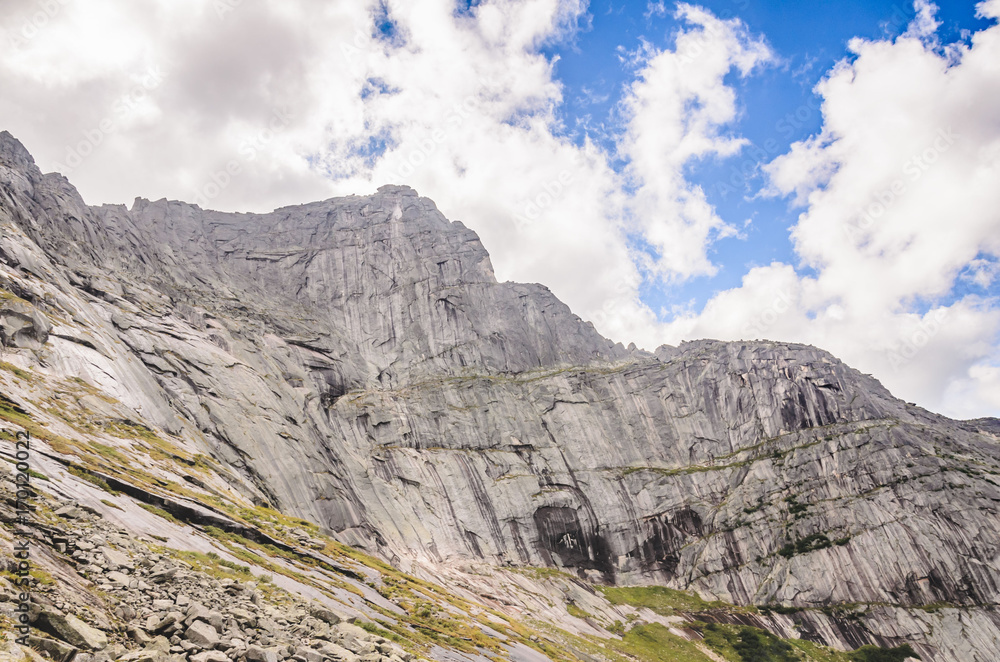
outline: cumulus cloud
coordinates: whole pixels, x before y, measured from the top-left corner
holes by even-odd
[[[996,304],[988,295],[997,273],[997,161],[1000,151],[999,29],[982,29],[967,46],[938,44],[933,4],[918,0],[916,19],[899,39],[851,41],[852,55],[821,82],[823,129],[768,165],[771,192],[803,207],[791,236],[801,263],[768,265],[749,270],[740,287],[720,293],[700,311],[682,311],[664,322],[640,300],[640,288],[653,282],[665,287],[713,274],[712,243],[738,232],[684,175],[690,166],[739,154],[747,143],[732,131],[741,107],[729,77],[747,77],[775,59],[767,43],[738,20],[722,20],[701,7],[680,3],[674,10],[679,28],[662,42],[627,45],[622,57],[635,80],[622,89],[614,154],[588,140],[570,141],[557,112],[565,102],[555,60],[544,48],[572,36],[588,20],[586,0],[487,0],[464,7],[447,0],[376,0],[316,3],[305,0],[154,0],[132,4],[114,0],[7,0],[0,28],[0,125],[23,140],[44,169],[65,172],[92,204],[169,196],[224,210],[258,211],[341,194],[370,192],[384,183],[408,183],[481,234],[501,279],[542,282],[607,336],[648,347],[694,337],[767,338],[816,343],[878,377],[901,396],[955,414],[1000,410]],[[977,9],[984,18],[1000,17],[1000,0],[989,0]],[[667,4],[649,3],[650,15],[665,16]]]
[[[744,74],[768,57],[767,48],[737,20],[721,21],[702,9],[681,4],[675,49],[647,49],[635,64],[637,78],[622,106],[627,128],[620,155],[633,164],[625,176],[610,165],[614,158],[589,141],[570,142],[556,116],[564,93],[554,73],[556,60],[542,54],[542,47],[570,36],[587,15],[584,0],[490,0],[461,10],[448,0],[316,3],[294,0],[247,3],[231,0],[135,3],[95,0],[86,4],[51,0],[52,12],[26,33],[23,28],[38,5],[22,0],[2,29],[14,48],[0,51],[0,86],[18,92],[0,98],[0,120],[32,149],[43,168],[64,171],[91,202],[129,202],[134,196],[178,198],[225,210],[260,210],[333,195],[366,192],[386,183],[406,183],[435,200],[445,213],[477,230],[492,254],[499,278],[545,283],[606,335],[651,346],[659,344],[660,324],[638,297],[644,269],[680,279],[715,269],[704,255],[713,238],[731,233],[696,187],[687,186],[681,170],[694,159],[734,153],[744,143],[722,130],[736,115],[735,95],[721,80],[733,68]],[[648,264],[627,238],[636,232],[647,235],[656,260]]]
[[[744,76],[775,57],[763,39],[752,37],[739,19],[721,20],[702,8],[681,3],[675,15],[688,26],[676,35],[674,49],[659,50],[647,45],[640,53],[641,70],[621,103],[628,125],[619,145],[620,154],[628,164],[625,171],[634,192],[627,204],[636,230],[654,251],[646,265],[649,271],[667,282],[716,272],[705,250],[714,240],[736,234],[736,229],[719,217],[700,187],[690,184],[685,177],[684,165],[712,156],[727,157],[738,153],[749,142],[724,132],[737,116],[736,92],[723,81],[733,69]]]
[[[1000,322],[995,300],[988,295],[1000,249],[1000,104],[1000,28],[993,26],[974,35],[970,46],[955,44],[942,47],[935,39],[934,6],[917,1],[917,17],[902,36],[894,40],[852,40],[853,57],[834,68],[816,88],[822,99],[823,126],[820,133],[800,142],[767,166],[774,192],[791,197],[804,208],[790,234],[797,254],[811,275],[803,276],[789,265],[777,264],[752,270],[739,288],[718,294],[701,313],[671,323],[674,336],[709,335],[803,340],[825,347],[861,369],[876,374],[896,394],[956,415],[1000,410],[997,370],[997,338]],[[985,290],[959,295],[956,284],[963,279]],[[996,17],[997,2],[979,6],[982,14]]]

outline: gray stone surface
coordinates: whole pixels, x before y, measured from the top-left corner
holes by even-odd
[[[109,642],[106,633],[92,627],[72,614],[65,614],[60,611],[43,607],[36,625],[57,636],[63,641],[79,649],[98,651],[107,647]]]
[[[195,621],[186,630],[184,634],[184,638],[202,649],[209,649],[214,647],[218,644],[220,640],[214,627],[203,621]]]
[[[813,347],[780,343],[700,341],[641,353],[607,341],[541,286],[496,282],[488,256],[475,234],[405,187],[280,209],[268,214],[225,214],[178,202],[137,200],[133,206],[88,207],[64,177],[40,174],[25,150],[7,134],[0,134],[0,285],[55,322],[35,349],[50,371],[90,379],[146,420],[201,447],[233,471],[233,485],[258,500],[322,524],[343,540],[400,561],[555,565],[615,582],[658,582],[739,603],[818,607],[843,603],[872,605],[856,625],[808,615],[817,639],[840,645],[911,642],[944,660],[987,660],[998,647],[1000,574],[1000,452],[995,421],[955,422],[894,399],[877,381]],[[952,624],[930,626],[916,607],[937,602],[956,610]],[[173,569],[149,574],[153,581],[173,581]]]

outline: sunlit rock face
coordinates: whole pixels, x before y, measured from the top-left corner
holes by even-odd
[[[133,206],[88,207],[63,176],[41,174],[22,145],[0,133],[0,279],[17,300],[0,301],[0,338],[7,347],[33,351],[45,369],[91,381],[164,431],[196,441],[231,470],[234,487],[284,511],[319,522],[345,540],[399,561],[558,565],[597,582],[663,582],[734,602],[819,607],[842,603],[875,604],[863,625],[845,624],[806,634],[827,642],[927,640],[958,657],[1000,641],[1000,619],[995,610],[1000,582],[1000,456],[995,419],[958,423],[896,400],[876,381],[814,347],[768,342],[696,342],[644,352],[609,342],[541,286],[496,282],[487,253],[474,233],[407,187],[384,187],[373,195],[340,198],[258,214],[222,214],[180,202],[136,200]],[[906,608],[937,603],[956,609],[953,626],[929,627]]]

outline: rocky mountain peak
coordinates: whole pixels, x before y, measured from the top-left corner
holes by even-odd
[[[7,131],[4,130],[0,132],[0,163],[8,167],[24,172],[28,172],[36,169],[34,159],[20,141]]]
[[[432,202],[404,185],[256,214],[223,213],[165,199],[89,208],[59,175],[36,176],[21,146],[6,133],[0,140],[0,334],[7,353],[0,370],[4,431],[35,430],[53,476],[52,494],[137,528],[143,519],[119,516],[106,495],[125,495],[183,520],[189,529],[147,529],[177,546],[225,541],[288,560],[291,518],[314,531],[303,544],[352,546],[435,580],[449,576],[470,597],[503,609],[509,569],[555,568],[570,577],[555,590],[588,605],[595,591],[636,584],[688,591],[733,605],[724,618],[842,648],[910,646],[927,660],[988,662],[1000,638],[996,607],[1000,590],[1000,458],[993,421],[955,422],[898,401],[875,380],[816,348],[788,343],[697,341],[645,352],[608,341],[541,285],[496,282],[488,254],[474,231],[445,218]],[[395,619],[418,604],[379,601],[357,581],[349,586],[386,611],[359,611]],[[179,598],[173,594],[155,615],[167,619]],[[155,593],[128,583],[130,601]]]

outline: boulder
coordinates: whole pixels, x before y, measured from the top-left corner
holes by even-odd
[[[156,634],[162,633],[172,628],[176,625],[184,622],[184,616],[182,613],[174,611],[167,614],[152,626],[150,626],[147,620],[147,629]],[[153,620],[152,616],[149,620]]]
[[[245,655],[247,662],[279,662],[279,658],[276,652],[272,649],[263,647],[256,645],[250,645],[247,649]]]
[[[229,662],[229,657],[223,652],[214,650],[210,650],[192,655],[189,658],[191,662]]]
[[[295,657],[299,657],[307,662],[322,662],[323,658],[323,654],[311,648],[303,647],[299,646],[295,651]]]
[[[171,580],[177,575],[178,571],[176,567],[163,564],[158,564],[152,568],[148,578],[151,582],[158,583],[164,583]]]
[[[343,662],[356,662],[358,658],[356,654],[339,645],[329,642],[323,642],[317,646],[318,650],[327,656]]]
[[[165,662],[168,656],[165,652],[153,649],[145,649],[130,652],[118,658],[116,662]]]
[[[57,610],[51,608],[43,607],[39,615],[37,626],[55,635],[64,641],[80,649],[97,651],[106,648],[108,644],[108,639],[105,633],[88,625],[78,618],[70,614],[64,614]]]
[[[127,632],[130,638],[138,644],[144,646],[152,642],[153,640],[144,629],[134,625],[130,625],[127,629]]]
[[[106,574],[106,578],[116,585],[126,587],[131,583],[131,578],[123,573],[116,571],[111,571]]]
[[[47,342],[52,326],[48,319],[31,304],[26,301],[15,298],[0,298],[0,342],[6,347],[33,349],[40,349]]]
[[[257,621],[257,617],[250,612],[244,609],[236,607],[229,610],[229,614],[243,627],[256,627]]]
[[[187,628],[184,634],[184,638],[189,641],[204,649],[214,648],[219,643],[220,639],[215,628],[203,621],[196,621]]]
[[[186,612],[185,624],[189,626],[199,620],[207,621],[211,612],[207,607],[197,602],[193,602],[188,608]]]
[[[74,657],[79,652],[77,648],[62,641],[38,636],[28,635],[28,643],[30,647],[40,652],[48,654],[51,659],[57,662],[66,662]]]
[[[210,611],[204,619],[207,622],[215,628],[221,634],[225,629],[226,618],[220,611]]]
[[[131,562],[128,556],[117,550],[103,545],[100,550],[105,563],[109,570],[115,570],[121,567],[126,567],[131,566]]]
[[[319,605],[311,605],[308,612],[314,617],[331,625],[336,625],[348,619],[341,614],[325,606]]]
[[[69,519],[78,519],[85,516],[87,513],[72,503],[67,505],[63,506],[54,511],[57,516]]]
[[[164,652],[169,652],[171,645],[170,641],[164,636],[161,635],[154,638],[151,642],[146,645],[146,648],[150,650],[158,650]]]

